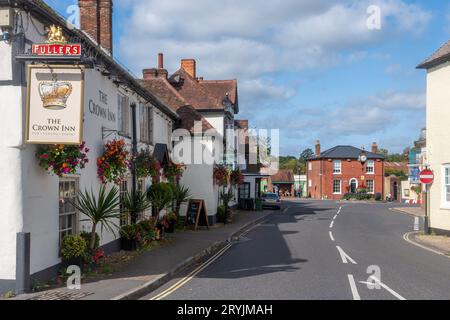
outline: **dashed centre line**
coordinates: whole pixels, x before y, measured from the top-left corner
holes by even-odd
[[[331,240],[334,242],[335,240],[331,231],[329,231],[329,235]]]
[[[332,221],[329,227],[329,228],[333,228],[334,224],[334,221]]]

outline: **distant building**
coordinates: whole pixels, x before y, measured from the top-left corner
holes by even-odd
[[[361,188],[365,188],[370,193],[384,195],[384,156],[378,153],[378,147],[375,142],[372,146],[372,152],[367,152],[364,150],[351,146],[337,146],[323,152],[321,152],[321,148],[320,141],[316,141],[315,154],[307,162],[307,189],[308,196],[317,199],[340,199],[347,193],[355,193]],[[368,159],[360,159],[361,155],[365,155]]]
[[[430,188],[429,203],[429,226],[436,234],[450,234],[450,124],[450,92],[449,88],[450,84],[450,41],[446,43],[429,58],[418,66],[418,68],[427,70],[427,76],[426,143],[426,159],[428,163],[428,168],[434,171],[435,178],[433,183]]]
[[[271,176],[269,190],[279,194],[280,196],[285,197],[291,197],[295,196],[295,189],[294,187],[295,183],[294,174],[292,170],[284,169],[280,169],[277,173]]]

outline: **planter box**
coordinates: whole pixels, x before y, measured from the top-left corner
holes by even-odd
[[[121,240],[121,248],[126,251],[136,251],[138,247],[137,242],[136,240],[130,240],[122,237]]]

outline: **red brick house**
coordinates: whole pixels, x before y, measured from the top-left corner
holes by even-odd
[[[310,158],[307,162],[307,184],[308,196],[315,199],[332,199],[336,200],[340,199],[347,193],[356,193],[359,188],[364,188],[374,195],[378,193],[383,197],[384,191],[384,156],[378,153],[378,148],[375,142],[372,146],[372,152],[368,152],[364,150],[350,146],[337,146],[323,152],[320,149],[320,141],[317,141],[315,155]]]

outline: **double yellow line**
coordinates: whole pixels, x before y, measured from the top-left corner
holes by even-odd
[[[193,271],[188,275],[164,291],[157,295],[149,299],[150,300],[161,300],[170,295],[188,282],[203,270],[210,265],[224,254],[232,245],[232,243],[229,243],[208,260],[202,265]]]

